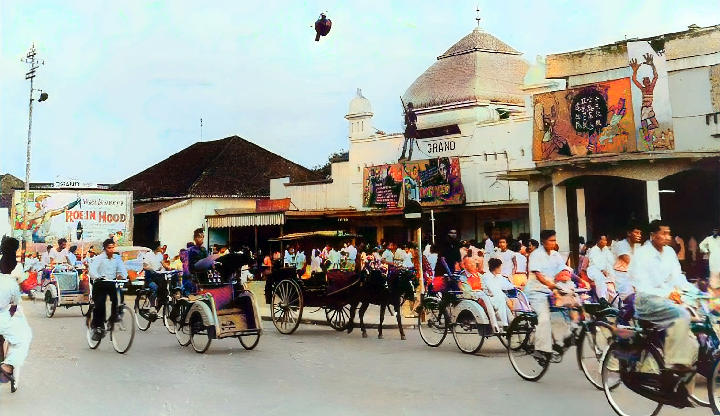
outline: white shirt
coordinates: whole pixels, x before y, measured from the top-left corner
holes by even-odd
[[[295,259],[296,269],[299,270],[306,266],[306,255],[301,251],[300,251],[296,253]]]
[[[66,254],[67,252],[67,248],[62,251],[58,252],[55,248],[51,248],[49,255],[50,259],[54,261],[55,264],[59,264],[66,263],[68,262]]]
[[[622,267],[622,261],[619,261],[619,257],[623,255],[628,255],[631,259],[631,264],[634,251],[639,247],[638,243],[631,247],[631,246],[627,239],[624,239],[619,241],[612,245],[612,252],[615,258],[614,269],[620,271],[625,271]]]
[[[708,236],[700,243],[699,248],[703,253],[709,253],[709,264],[710,272],[713,273],[720,272],[720,236],[716,237]]]
[[[527,269],[527,257],[524,255],[516,251],[515,256],[517,267],[516,272],[519,273],[523,273],[527,274],[528,270]]]
[[[394,256],[393,255],[392,251],[388,249],[387,249],[383,251],[381,258],[387,263],[393,263]]]
[[[506,277],[500,274],[495,275],[490,272],[486,272],[482,277],[483,287],[494,297],[504,297],[505,295],[504,290],[510,290],[515,288]]]
[[[487,238],[485,242],[485,252],[487,256],[487,253],[491,253],[494,249],[494,244],[490,238]]]
[[[411,253],[405,252],[402,263],[402,267],[410,269],[410,268],[414,268],[413,258],[412,257]]]
[[[49,265],[51,261],[51,258],[49,252],[45,251],[41,256],[40,261],[41,262],[43,267]]]
[[[155,253],[151,251],[144,254],[142,260],[143,265],[143,269],[148,270],[158,271],[162,270],[163,266],[162,265],[163,255],[161,252]]]
[[[696,289],[685,278],[681,271],[681,267],[674,250],[668,246],[664,246],[662,252],[659,251],[649,242],[636,250],[628,271],[632,283],[635,288],[638,295],[655,296],[666,298],[677,288],[694,291]]]
[[[497,251],[493,257],[500,259],[502,262],[501,274],[507,277],[513,276],[513,258],[515,258],[515,252],[508,249],[505,251]]]
[[[596,245],[589,250],[587,254],[589,261],[588,267],[592,267],[596,268],[601,271],[611,271],[615,262],[615,258],[613,254],[609,248],[605,247],[601,249]]]
[[[343,250],[348,254],[348,259],[352,262],[354,263],[356,259],[357,255],[357,250],[352,244],[347,247]]]
[[[106,253],[104,252],[94,258],[93,259],[89,266],[89,274],[91,279],[103,278],[109,280],[115,280],[117,275],[121,275],[123,279],[127,279],[127,271],[119,255],[114,255],[113,258],[108,258]]]
[[[542,247],[540,247],[532,252],[529,257],[529,270],[533,272],[540,272],[546,279],[553,280],[558,273],[564,269],[571,270],[570,268],[565,265],[565,262],[562,257],[557,251],[553,250],[549,253]]]
[[[10,304],[19,304],[21,300],[21,293],[16,278],[7,274],[0,274],[0,313],[8,312]]]
[[[438,257],[438,253],[434,253],[428,252],[425,256],[427,260],[430,265],[430,270],[434,273],[435,268],[436,268]]]

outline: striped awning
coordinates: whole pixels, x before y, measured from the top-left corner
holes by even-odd
[[[275,212],[271,213],[249,213],[226,215],[212,215],[206,216],[209,228],[249,227],[254,226],[284,225],[285,221],[285,215],[281,212]]]

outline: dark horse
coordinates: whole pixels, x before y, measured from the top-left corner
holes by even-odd
[[[380,270],[367,268],[363,272],[363,280],[352,303],[347,332],[352,332],[354,325],[354,317],[358,304],[361,304],[359,312],[360,325],[363,338],[368,337],[363,319],[366,311],[370,304],[380,305],[380,321],[378,338],[383,339],[382,328],[384,319],[385,309],[392,305],[396,315],[399,330],[402,340],[406,339],[402,325],[400,307],[404,300],[415,300],[415,288],[417,284],[417,278],[414,272],[402,269],[391,267],[386,275]]]

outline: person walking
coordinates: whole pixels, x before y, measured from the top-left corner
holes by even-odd
[[[699,245],[700,251],[707,254],[709,259],[709,282],[710,288],[714,291],[715,295],[720,295],[720,226],[713,229],[712,234],[704,239]]]

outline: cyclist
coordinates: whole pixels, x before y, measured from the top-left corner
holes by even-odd
[[[555,283],[556,276],[565,270],[572,272],[556,249],[557,245],[556,232],[552,230],[543,230],[540,235],[541,239],[541,247],[533,251],[529,257],[528,268],[531,272],[525,287],[525,292],[532,309],[536,312],[538,321],[536,329],[535,350],[535,357],[541,359],[548,359],[553,352],[552,329],[549,296],[557,287]],[[564,342],[568,344],[572,339],[569,327],[563,321],[561,327],[565,329]]]
[[[638,318],[649,321],[665,329],[664,353],[666,366],[680,372],[689,372],[697,357],[698,344],[690,329],[690,315],[681,303],[681,290],[697,292],[696,288],[685,279],[675,252],[669,245],[671,238],[670,226],[659,220],[655,220],[650,223],[650,239],[634,253],[628,272],[636,292],[635,309]]]
[[[143,267],[145,274],[145,284],[152,290],[152,304],[151,308],[157,309],[160,305],[156,302],[158,298],[162,302],[168,297],[167,290],[164,276],[158,272],[164,270],[162,247],[160,241],[154,241],[151,247],[153,251],[146,253],[142,259]]]
[[[93,283],[92,297],[95,307],[93,313],[92,327],[93,331],[92,339],[96,341],[100,340],[104,334],[104,327],[106,312],[105,302],[109,295],[112,305],[111,313],[110,317],[112,322],[118,322],[118,296],[116,287],[113,281],[118,278],[127,279],[127,271],[119,256],[115,254],[115,242],[111,237],[102,242],[104,251],[90,263],[89,272],[89,276]]]

